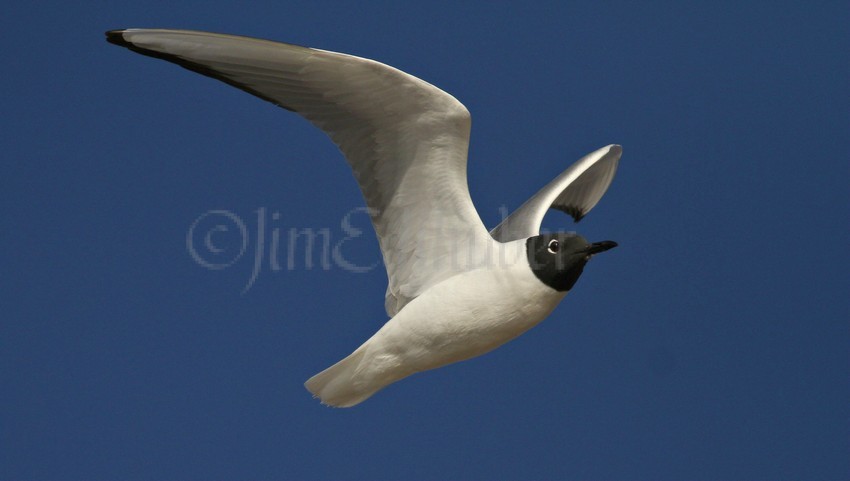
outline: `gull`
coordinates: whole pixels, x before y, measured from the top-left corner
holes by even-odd
[[[521,335],[547,317],[576,283],[590,257],[617,246],[614,241],[590,242],[574,232],[540,233],[541,221],[549,208],[566,212],[577,222],[597,204],[612,182],[623,149],[618,145],[607,145],[574,163],[489,232],[476,211],[468,190],[466,166],[471,122],[468,110],[455,97],[420,79],[376,61],[340,53],[253,38],[196,31],[155,29],[126,29],[106,32],[107,41],[147,56],[162,59],[233,86],[300,115],[327,134],[343,153],[361,189],[378,239],[388,277],[384,308],[390,318],[376,333],[345,358],[307,380],[304,386],[324,404],[343,408],[357,405],[383,388],[410,375],[482,355]]]

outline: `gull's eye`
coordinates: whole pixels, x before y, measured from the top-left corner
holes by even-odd
[[[558,240],[554,239],[549,242],[547,247],[549,252],[553,254],[557,253],[558,252],[560,248],[560,244]]]

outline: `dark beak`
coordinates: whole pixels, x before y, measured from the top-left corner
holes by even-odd
[[[618,243],[611,241],[602,241],[600,242],[592,243],[586,250],[587,254],[592,255],[602,252],[606,251],[615,247],[617,247]]]

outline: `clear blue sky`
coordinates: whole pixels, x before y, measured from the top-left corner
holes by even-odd
[[[850,480],[850,356],[848,150],[850,118],[850,11],[843,2],[701,2],[573,2],[542,4],[473,3],[173,2],[12,3],[4,8],[2,152],[2,319],[0,323],[0,478],[20,480],[288,479]],[[620,247],[594,260],[561,306],[536,329],[491,354],[399,382],[353,410],[334,410],[318,405],[302,387],[303,380],[349,353],[385,321],[383,268],[357,274],[334,260],[326,271],[317,258],[310,270],[299,250],[287,268],[287,235],[291,229],[327,229],[334,245],[346,235],[340,222],[363,202],[349,171],[331,142],[304,120],[223,84],[105,43],[102,31],[127,27],[191,28],[267,38],[370,57],[414,74],[450,92],[466,105],[474,117],[468,176],[473,199],[488,227],[499,222],[501,205],[513,209],[580,156],[613,142],[624,146],[620,171],[607,195],[579,226],[557,211],[547,217],[546,227],[620,242]],[[233,215],[202,218],[197,233],[238,218],[250,238],[243,255],[228,267],[209,271],[187,251],[187,232],[197,218],[214,209]],[[265,209],[267,241],[277,228],[281,270],[263,269],[249,290],[259,209]],[[196,237],[195,250],[217,262],[239,253],[241,234],[233,223],[228,231],[213,231],[210,247]],[[345,261],[364,267],[380,259],[373,232],[344,245]],[[352,227],[369,227],[355,211]]]

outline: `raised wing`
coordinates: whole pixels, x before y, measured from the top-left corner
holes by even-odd
[[[551,208],[563,211],[571,215],[576,222],[580,221],[598,202],[607,190],[613,180],[623,149],[618,145],[610,145],[583,157],[538,192],[490,232],[496,241],[504,242],[531,237],[539,234],[540,225],[547,210]]]
[[[389,281],[385,306],[390,317],[430,286],[468,268],[482,243],[493,242],[472,204],[467,185],[466,164],[471,118],[465,107],[452,96],[421,80],[384,64],[354,56],[252,38],[192,31],[129,29],[107,32],[107,40],[142,54],[170,61],[188,69],[219,80],[301,115],[329,135],[345,156],[353,171],[371,213],[383,255]]]

